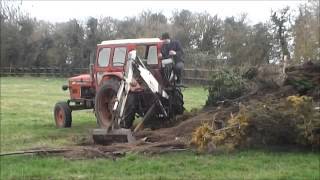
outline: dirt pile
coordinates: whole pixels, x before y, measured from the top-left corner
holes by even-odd
[[[225,120],[229,117],[229,113],[232,112],[236,113],[239,107],[233,106],[223,108],[216,108],[206,109],[201,111],[195,116],[192,114],[188,114],[181,118],[188,118],[177,125],[173,127],[168,128],[164,128],[156,130],[149,130],[147,129],[133,134],[137,141],[133,143],[124,143],[114,144],[106,146],[94,144],[91,136],[90,135],[83,137],[73,138],[77,146],[67,147],[69,150],[60,154],[67,158],[74,159],[101,158],[109,158],[114,159],[122,156],[129,152],[138,153],[157,154],[162,153],[173,152],[177,152],[188,150],[192,150],[190,144],[192,136],[192,132],[200,125],[205,122],[210,123],[214,122],[217,126],[221,127],[223,123],[215,120],[220,119]],[[191,119],[187,117],[193,116]]]
[[[281,145],[279,146],[289,145],[316,148],[320,147],[320,114],[319,110],[320,106],[319,100],[320,84],[320,63],[316,64],[308,62],[300,66],[289,67],[286,71],[287,73],[283,85],[278,88],[264,88],[254,93],[248,98],[240,98],[239,107],[239,112],[235,114],[231,114],[226,122],[226,127],[221,129],[211,126],[207,124],[203,124],[193,132],[193,136],[192,143],[197,147],[199,151],[229,151],[236,148],[247,147]],[[257,87],[264,87],[260,85]]]
[[[314,63],[310,61],[309,62],[302,64],[304,65],[288,67],[286,70],[287,77],[284,83],[284,85],[289,85],[293,87],[300,95],[305,95],[313,97],[316,101],[320,99],[320,63]]]
[[[240,110],[236,115],[231,115],[225,128],[217,129],[213,126],[211,127],[206,124],[204,124],[195,130],[193,136],[192,143],[196,145],[199,151],[229,151],[236,148],[249,147],[285,146],[291,145],[295,146],[316,148],[320,147],[320,115],[319,110],[315,109],[316,105],[313,101],[311,97],[305,96],[290,96],[286,98],[274,99],[270,97],[267,98],[262,101],[251,100],[247,105],[240,105]]]

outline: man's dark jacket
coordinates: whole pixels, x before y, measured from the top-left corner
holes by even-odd
[[[175,63],[179,62],[183,62],[183,57],[184,53],[181,45],[178,41],[174,40],[171,40],[169,44],[165,44],[162,46],[161,51],[163,59],[165,59],[170,58],[169,51],[172,50],[176,51],[176,56],[174,57]]]

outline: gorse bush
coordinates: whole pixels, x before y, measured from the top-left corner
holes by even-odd
[[[208,87],[207,88],[209,93],[206,105],[216,105],[218,101],[222,101],[228,99],[234,99],[239,97],[244,94],[246,90],[245,81],[239,72],[235,69],[229,69],[223,68],[215,71],[210,75],[210,81],[211,81]]]
[[[195,129],[193,133],[192,132],[192,137],[191,144],[195,145],[196,146],[198,151],[200,152],[205,150],[209,142],[212,141],[213,128],[207,123],[203,123],[202,125]]]
[[[313,149],[319,149],[320,145],[320,112],[316,109],[317,105],[313,100],[313,98],[308,96],[289,96],[286,98],[275,99],[271,97],[267,97],[262,100],[253,100],[249,101],[248,105],[240,105],[238,113],[234,115],[231,113],[226,125],[223,129],[215,129],[214,127],[210,127],[208,123],[202,125],[195,130],[192,135],[192,139],[191,143],[198,147],[198,151],[205,151],[213,147],[213,151],[218,151],[223,150],[227,151],[239,148],[276,146],[282,146],[293,145],[297,147],[303,147]]]

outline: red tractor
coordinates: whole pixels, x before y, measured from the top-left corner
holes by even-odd
[[[63,90],[69,89],[70,95],[70,99],[65,102],[58,102],[54,108],[54,117],[56,125],[58,128],[71,127],[72,121],[72,111],[86,109],[94,109],[95,114],[99,128],[104,129],[109,132],[115,129],[124,128],[128,129],[132,127],[132,123],[135,117],[142,117],[142,124],[151,128],[156,128],[160,126],[177,115],[184,113],[184,102],[180,87],[176,85],[176,76],[173,68],[174,64],[173,57],[169,59],[161,59],[161,48],[163,41],[158,38],[146,38],[142,39],[128,39],[104,41],[97,45],[96,56],[94,64],[90,63],[90,74],[85,74],[70,78],[68,85],[62,86]]]

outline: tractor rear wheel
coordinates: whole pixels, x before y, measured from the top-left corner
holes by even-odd
[[[71,127],[72,121],[71,109],[70,108],[68,104],[69,103],[63,102],[57,102],[54,108],[54,117],[57,129],[58,128],[67,128]]]
[[[176,87],[176,88],[171,91],[169,101],[164,101],[163,104],[168,107],[169,107],[169,118],[166,118],[157,116],[159,110],[158,107],[155,108],[150,118],[144,122],[144,128],[151,128],[152,130],[156,129],[169,127],[176,123],[175,118],[176,115],[180,115],[183,114],[184,110],[185,110],[184,105],[183,95],[181,91],[181,89]]]
[[[180,88],[175,88],[174,93],[173,102],[174,114],[177,115],[183,114],[184,110],[185,110],[184,105],[183,95]]]
[[[110,79],[110,80],[105,81],[98,91],[95,98],[95,112],[98,126],[101,128],[108,129],[111,127],[112,123],[112,109],[116,99],[117,94],[120,84],[118,80],[114,79]]]

